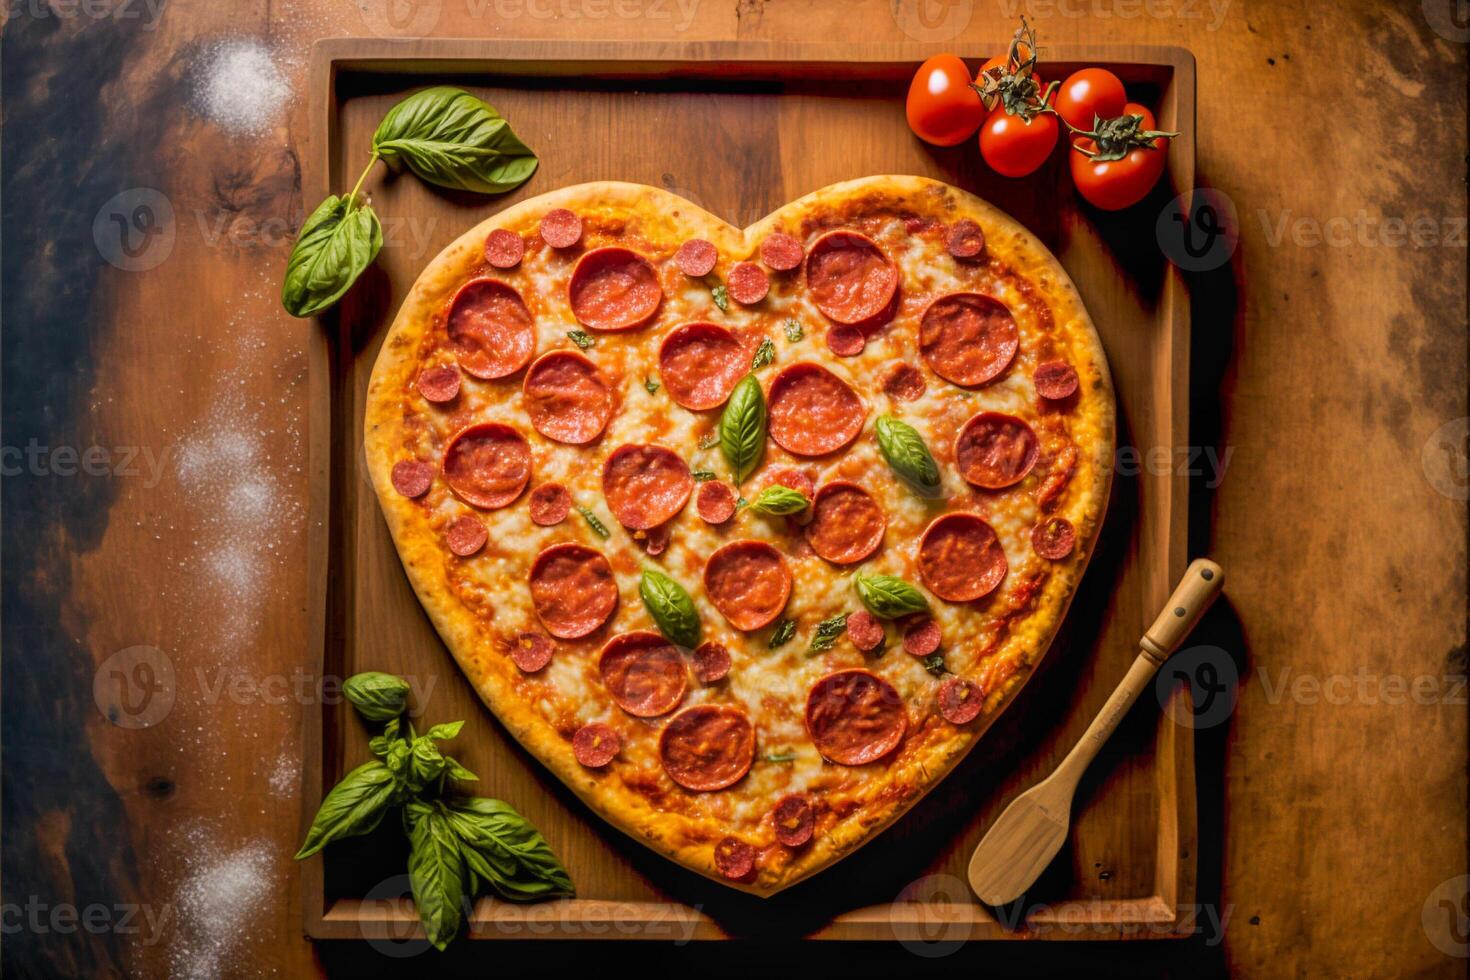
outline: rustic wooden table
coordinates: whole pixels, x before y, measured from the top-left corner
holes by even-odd
[[[303,938],[295,867],[302,712],[320,693],[298,667],[306,630],[304,433],[306,324],[289,320],[277,304],[278,279],[303,209],[298,164],[306,138],[305,60],[315,38],[346,35],[921,41],[979,58],[1026,13],[1049,42],[1181,44],[1198,57],[1200,180],[1233,205],[1240,244],[1227,264],[1195,274],[1194,456],[1151,464],[1197,466],[1194,546],[1229,569],[1228,602],[1203,628],[1220,650],[1194,665],[1205,688],[1238,682],[1235,709],[1202,713],[1198,732],[1201,934],[1185,942],[937,947],[823,950],[893,969],[1016,966],[1267,975],[1463,975],[1467,961],[1465,600],[1467,467],[1466,342],[1466,25],[1453,2],[1274,4],[1236,0],[392,0],[207,3],[202,0],[32,0],[6,9],[4,56],[4,924],[6,965],[15,975],[213,975],[377,973],[401,966],[360,944],[313,947]],[[550,965],[552,948],[460,944],[446,962],[479,972],[510,957]],[[663,947],[710,970],[778,952]],[[422,250],[423,229],[388,224],[389,243]],[[137,712],[102,715],[123,696]],[[546,187],[565,180],[544,160]]]

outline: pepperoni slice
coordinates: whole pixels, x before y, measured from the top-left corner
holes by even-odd
[[[623,526],[636,530],[646,530],[664,523],[682,510],[693,490],[695,482],[686,464],[676,453],[662,446],[628,444],[619,447],[609,456],[603,467],[602,484],[605,499],[612,513]]]
[[[750,877],[754,873],[756,852],[753,846],[732,836],[727,836],[716,844],[713,859],[716,868],[722,876],[731,880],[743,880]]]
[[[480,423],[468,426],[454,436],[444,454],[442,472],[451,490],[464,501],[478,508],[489,510],[507,506],[521,494],[531,476],[531,451],[526,439],[515,429],[500,423]]]
[[[1062,517],[1051,517],[1033,528],[1031,537],[1033,549],[1040,557],[1050,560],[1062,560],[1072,553],[1075,546],[1075,530],[1070,521]]]
[[[592,329],[612,332],[630,330],[644,326],[656,313],[664,295],[654,268],[644,257],[629,249],[617,246],[608,246],[587,251],[577,262],[568,285],[568,294],[573,314],[580,323]]]
[[[430,464],[416,460],[402,460],[394,464],[391,473],[391,482],[395,490],[404,497],[413,499],[423,496],[431,488],[434,470]]]
[[[984,519],[970,512],[954,512],[937,517],[926,529],[920,540],[918,559],[919,573],[927,587],[937,596],[951,602],[968,602],[982,597],[993,591],[1005,577],[1009,566],[997,534]]]
[[[488,532],[485,526],[478,518],[467,515],[456,519],[447,526],[445,533],[446,543],[452,553],[460,557],[469,557],[480,551],[488,541]]]
[[[812,504],[812,519],[805,529],[806,539],[818,556],[835,564],[850,564],[864,560],[876,550],[882,542],[886,528],[886,518],[880,505],[859,485],[846,481],[835,481],[826,484],[817,492]]]
[[[811,362],[798,362],[782,370],[772,382],[768,398],[769,431],[772,438],[787,451],[799,456],[819,456],[837,451],[853,441],[861,431],[866,414],[865,406],[853,389],[829,370]]]
[[[533,604],[538,617],[551,635],[563,639],[576,639],[591,633],[603,625],[613,613],[618,603],[618,590],[610,564],[599,551],[574,543],[561,543],[543,550],[534,561],[529,574]]]
[[[706,523],[717,525],[725,523],[734,515],[737,503],[737,497],[734,490],[726,483],[718,481],[709,481],[700,485],[696,500],[696,507],[699,515]]]
[[[699,278],[709,274],[714,268],[717,262],[718,254],[716,247],[709,241],[702,239],[690,239],[682,244],[675,253],[674,260],[676,265],[685,276],[692,278]]]
[[[882,645],[886,635],[882,622],[875,616],[866,610],[859,610],[848,615],[846,621],[846,632],[856,648],[865,653],[874,651]]]
[[[601,768],[609,764],[622,748],[622,740],[617,731],[607,724],[594,722],[581,726],[573,736],[572,745],[574,757],[579,764],[589,768]]]
[[[435,404],[442,404],[452,401],[458,395],[461,385],[461,378],[459,369],[453,365],[442,365],[423,370],[418,376],[416,386],[419,392],[425,400]]]
[[[790,794],[779,800],[773,811],[773,820],[776,838],[780,843],[788,847],[800,847],[806,844],[813,835],[815,818],[810,802],[804,794]]]
[[[962,725],[974,720],[983,708],[984,700],[981,690],[974,682],[958,677],[950,677],[940,684],[936,697],[940,714],[946,721],[956,725]]]
[[[532,521],[539,526],[554,526],[560,523],[568,516],[571,506],[570,494],[564,486],[558,483],[545,483],[533,490],[529,499],[529,511]]]
[[[752,305],[764,299],[769,291],[769,280],[764,270],[754,263],[748,262],[740,262],[733,267],[728,276],[727,286],[730,296],[743,305]]]
[[[1059,401],[1071,397],[1079,387],[1078,375],[1073,367],[1064,360],[1051,360],[1038,365],[1033,374],[1033,383],[1039,396],[1047,400]]]
[[[535,673],[545,668],[553,656],[555,645],[551,639],[539,632],[527,631],[518,635],[511,651],[511,659],[522,672]]]
[[[806,277],[808,289],[819,310],[829,319],[837,323],[858,325],[875,320],[887,312],[893,303],[899,281],[899,271],[873,240],[864,235],[849,231],[833,231],[824,235],[814,243],[806,259]]]
[[[741,341],[731,330],[703,321],[678,326],[663,339],[659,351],[659,374],[671,398],[680,406],[696,411],[712,409],[724,403],[735,386],[747,371],[750,360]]]
[[[766,486],[783,486],[801,493],[810,500],[815,496],[815,483],[812,477],[804,471],[795,468],[785,467],[772,471],[768,477]]]
[[[780,271],[790,271],[801,265],[804,257],[804,250],[801,242],[789,235],[777,232],[766,237],[762,242],[759,249],[762,262],[773,270]]]
[[[996,412],[981,412],[967,421],[955,439],[955,459],[962,476],[972,485],[986,489],[998,489],[1010,486],[1022,480],[1033,468],[1039,455],[1039,442],[1034,432],[1026,422],[1013,416]]]
[[[806,727],[813,742],[823,757],[836,764],[854,766],[874,762],[894,750],[902,740],[907,727],[907,717],[901,697],[891,684],[867,670],[849,669],[831,673],[814,684],[809,693],[805,714]]]
[[[757,630],[774,621],[785,607],[791,592],[792,576],[781,554],[770,543],[754,540],[741,540],[726,544],[709,556],[704,571],[705,591],[716,608],[734,628],[744,631]]]
[[[683,659],[677,648],[660,634],[650,631],[639,630],[618,635],[605,645],[599,657],[598,668],[604,684],[620,708],[636,717],[654,717],[668,713],[682,701],[687,688],[687,673]]]
[[[896,361],[886,372],[883,382],[883,389],[891,398],[901,401],[916,401],[925,394],[927,386],[923,373],[911,365]]]
[[[953,257],[961,259],[970,259],[979,255],[985,247],[985,235],[979,224],[967,217],[951,225],[946,236],[946,248]]]
[[[548,439],[572,445],[582,445],[597,439],[613,415],[613,401],[611,389],[594,363],[576,351],[556,350],[539,357],[527,372],[523,384],[523,400],[533,427]]]
[[[575,246],[581,238],[583,230],[582,219],[571,210],[559,208],[546,213],[540,221],[540,234],[544,241],[553,248],[564,249]]]
[[[921,616],[918,620],[907,627],[903,639],[903,647],[906,653],[919,657],[926,657],[936,652],[942,644],[942,634],[938,623],[931,617]]]
[[[491,266],[500,269],[512,269],[521,262],[524,254],[524,242],[520,235],[506,229],[495,229],[487,237],[484,248],[485,257]]]
[[[1009,365],[1019,349],[1019,332],[1013,316],[1007,307],[994,298],[976,293],[953,293],[935,300],[926,309],[920,321],[919,335],[921,355],[937,375],[958,385],[969,386],[984,384],[1001,374]]]
[[[866,335],[862,329],[856,326],[844,324],[835,324],[828,329],[825,339],[828,347],[835,355],[843,357],[850,357],[860,355],[865,348],[867,341]]]
[[[696,648],[692,656],[695,676],[703,684],[713,684],[723,679],[729,674],[731,667],[731,659],[729,651],[723,644],[713,641],[706,641]]]
[[[535,347],[534,320],[519,293],[511,286],[496,279],[478,278],[467,282],[452,299],[446,319],[446,332],[457,353],[459,365],[466,372],[479,379],[494,380],[514,374],[530,361]]]
[[[675,783],[693,791],[717,791],[732,785],[745,776],[754,760],[755,730],[742,708],[726,705],[701,704],[685,708],[669,720],[660,736],[659,745],[660,760],[666,772]]]

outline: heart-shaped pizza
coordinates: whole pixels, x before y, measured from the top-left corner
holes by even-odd
[[[771,894],[847,855],[901,815],[958,762],[1043,656],[1077,585],[1107,502],[1114,440],[1113,396],[1101,344],[1072,284],[1054,257],[1015,221],[972,195],[927,178],[880,176],[828,186],[739,231],[674,194],[640,184],[589,182],[525,201],[472,228],[433,260],[412,288],[380,350],[366,399],[366,459],[392,535],[415,591],[465,674],[509,731],[595,810],[629,835],[697,872],[757,894]]]

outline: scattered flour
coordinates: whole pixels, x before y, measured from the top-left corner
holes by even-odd
[[[195,826],[183,832],[183,851],[187,856],[183,879],[175,896],[176,921],[175,934],[169,948],[170,977],[209,980],[239,973],[235,958],[240,942],[254,934],[249,927],[278,900],[275,861],[265,841],[249,841],[234,851],[222,847],[206,827]]]
[[[268,47],[257,40],[238,38],[221,41],[206,49],[198,66],[193,101],[196,112],[231,135],[258,137],[268,133],[289,102],[292,93],[285,74],[273,59]]]
[[[297,795],[301,777],[301,763],[298,757],[289,753],[283,753],[278,759],[268,777],[269,788],[273,796],[286,799],[292,799]]]

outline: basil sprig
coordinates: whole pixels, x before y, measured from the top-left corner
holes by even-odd
[[[382,226],[372,207],[358,192],[379,159],[396,171],[406,167],[422,179],[440,186],[483,193],[500,193],[514,189],[530,177],[538,164],[533,153],[516,137],[505,120],[490,106],[461,89],[439,86],[416,93],[392,107],[375,132],[370,159],[347,197],[329,196],[305,219],[288,262],[282,288],[282,305],[294,317],[307,317],[335,304],[375,259],[383,244]]]
[[[884,619],[894,619],[928,610],[928,601],[916,587],[899,577],[888,575],[874,575],[870,576],[856,575],[854,579],[854,585],[860,600],[866,609],[875,616]]]
[[[488,194],[510,191],[528,179],[537,168],[537,159],[494,108],[463,90],[448,86],[437,86],[417,92],[395,105],[383,118],[373,137],[373,152],[396,171],[406,167],[421,179],[442,187]]]
[[[434,744],[458,736],[464,721],[434,725],[420,736],[403,716],[408,686],[401,678],[374,672],[351,676],[343,685],[349,700],[366,720],[381,721],[392,703],[401,705],[368,744],[378,759],[355,768],[325,796],[296,859],[306,859],[334,840],[367,834],[379,826],[390,809],[401,806],[401,826],[410,843],[408,870],[416,906],[429,941],[442,951],[458,932],[466,900],[488,887],[506,899],[523,901],[574,894],[573,883],[541,834],[508,804],[494,799],[445,796],[445,780],[474,781],[477,777]]]
[[[689,594],[678,582],[656,569],[648,568],[643,571],[640,579],[639,594],[645,606],[664,636],[674,643],[684,647],[692,648],[698,645],[701,632],[701,624],[697,611]]]
[[[819,622],[815,628],[808,649],[808,656],[831,649],[846,630],[847,613],[840,613]]]
[[[921,496],[936,497],[942,489],[940,470],[922,437],[914,427],[891,415],[884,414],[876,420],[875,430],[880,450],[885,460],[902,481]]]
[[[719,444],[722,452],[731,468],[734,482],[738,485],[758,466],[764,454],[767,414],[765,398],[759,382],[754,374],[748,374],[736,386],[727,402],[719,424]]]
[[[408,683],[401,678],[382,672],[371,671],[355,674],[343,683],[343,693],[365,720],[383,723],[404,713],[410,689]]]
[[[383,241],[381,225],[373,209],[354,194],[346,199],[329,195],[304,222],[288,262],[282,289],[282,303],[290,314],[297,317],[309,316],[336,303],[377,256]]]
[[[782,485],[776,484],[762,490],[748,505],[749,509],[759,513],[781,516],[799,513],[810,505],[810,499],[800,492]]]

